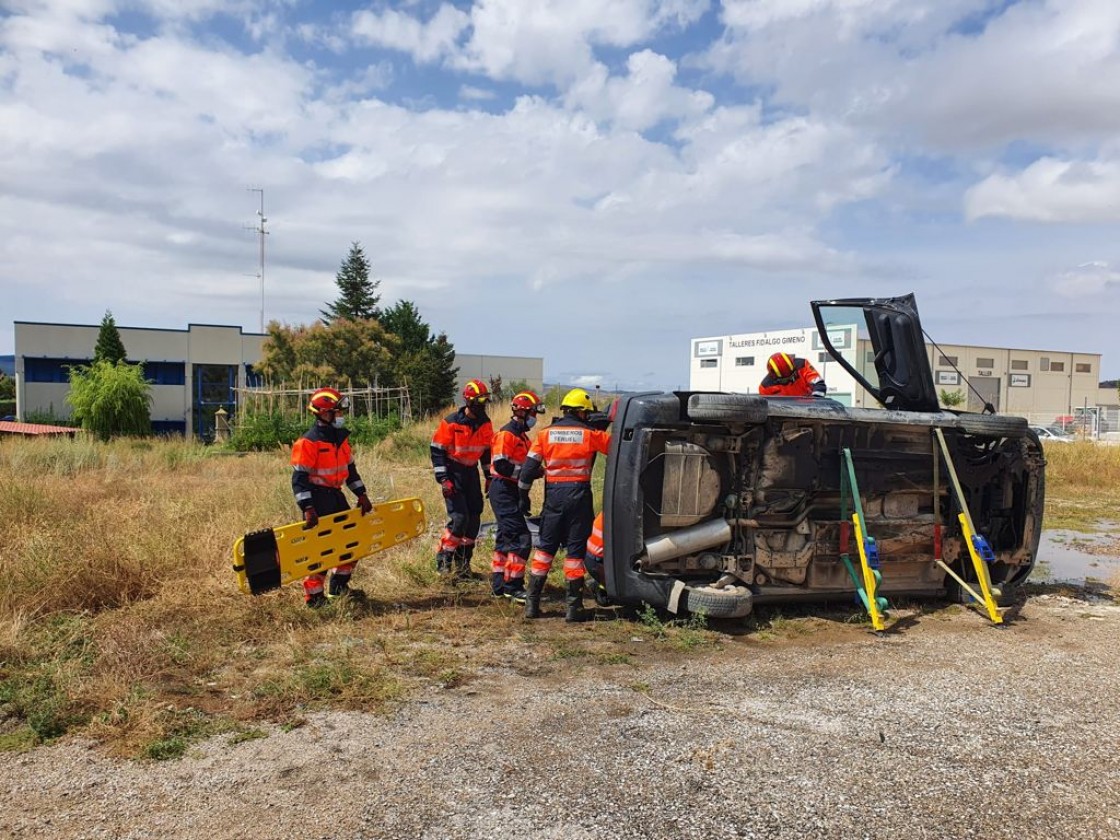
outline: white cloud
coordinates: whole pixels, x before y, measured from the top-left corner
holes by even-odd
[[[1074,269],[1059,273],[1051,279],[1051,285],[1058,294],[1071,298],[1088,299],[1098,297],[1104,293],[1120,291],[1120,270],[1103,261],[1092,261],[1078,266]]]
[[[1016,174],[997,173],[989,176],[966,192],[964,202],[966,217],[971,220],[988,216],[1047,222],[1087,222],[1120,221],[1120,161],[1079,162],[1044,157]]]
[[[429,63],[443,58],[453,52],[457,41],[469,23],[469,16],[448,3],[442,3],[434,15],[425,23],[412,16],[392,9],[381,12],[362,10],[354,14],[350,26],[352,33],[359,41],[409,53],[418,63]]]
[[[531,85],[554,85],[562,90],[589,73],[595,62],[592,50],[594,46],[625,48],[641,42],[663,28],[681,26],[697,20],[707,7],[707,0],[614,0],[608,3],[592,0],[479,0],[471,10],[472,33],[463,53],[457,60],[458,66],[500,80],[512,80]]]
[[[613,122],[618,128],[643,132],[666,119],[683,119],[700,116],[714,105],[714,97],[707,92],[690,90],[675,85],[676,64],[666,57],[648,49],[630,55],[627,61],[628,74],[624,77],[609,77],[605,65],[598,64],[568,90],[565,100],[569,107],[580,109],[597,119]]]

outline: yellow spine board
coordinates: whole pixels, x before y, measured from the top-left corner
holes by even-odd
[[[320,517],[317,528],[307,530],[303,521],[244,536],[236,541],[233,548],[233,568],[238,577],[239,588],[248,594],[256,594],[360,559],[414,539],[424,533],[426,525],[423,503],[416,497],[376,503],[371,512],[363,516],[357,508]],[[246,558],[246,540],[254,546],[263,547],[264,557],[259,549],[251,549],[257,556]],[[267,584],[260,585],[262,564],[267,567]]]
[[[867,606],[873,627],[877,631],[885,629],[885,623],[878,607],[876,581],[874,571],[870,567],[867,560],[863,533],[858,513],[853,513],[852,518],[854,526],[854,532],[861,564],[864,586],[867,599]]]
[[[983,602],[991,621],[995,624],[999,624],[1004,621],[992,593],[992,588],[989,574],[986,565],[974,546],[973,538],[974,534],[969,517],[962,513],[958,516],[965,542],[971,557],[983,598]]]

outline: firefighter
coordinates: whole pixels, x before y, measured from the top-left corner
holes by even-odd
[[[767,396],[826,396],[827,388],[823,378],[807,360],[782,352],[772,354],[767,363],[768,372],[759,386],[759,394]]]
[[[496,597],[504,596],[518,603],[525,603],[525,571],[532,547],[532,539],[526,520],[529,510],[529,493],[518,486],[519,473],[526,459],[531,443],[527,433],[536,423],[537,415],[546,410],[541,398],[532,391],[522,391],[511,399],[512,419],[495,434],[492,446],[492,482],[487,495],[497,523],[494,552],[491,568],[491,592]]]
[[[605,587],[604,559],[605,553],[604,530],[604,515],[601,510],[594,519],[591,533],[586,544],[584,563],[586,571],[590,578],[589,587],[593,592],[596,602],[599,606],[606,607],[610,606],[611,602]]]
[[[482,380],[472,379],[465,386],[463,392],[464,405],[441,421],[433,436],[431,444],[431,459],[436,481],[440,484],[449,518],[441,536],[436,557],[436,566],[440,576],[467,579],[471,577],[470,564],[479,530],[484,501],[479,475],[479,465],[488,492],[491,482],[490,462],[493,427],[486,413],[486,404],[490,398],[489,388]]]
[[[365,486],[356,468],[348,439],[349,431],[343,427],[343,413],[349,406],[349,400],[333,388],[321,388],[313,393],[308,408],[316,417],[312,427],[293,444],[291,458],[293,468],[292,486],[296,502],[302,512],[307,530],[316,527],[319,517],[348,510],[349,505],[341,489],[344,483],[355,495],[363,516],[373,510]],[[351,594],[349,583],[355,564],[347,563],[334,568],[329,581],[328,595],[332,597]],[[303,579],[305,602],[310,607],[319,607],[325,603],[324,588],[325,573],[315,573]]]
[[[588,391],[577,388],[569,391],[561,402],[562,417],[536,436],[519,476],[519,488],[528,491],[533,481],[544,470],[545,492],[539,531],[539,545],[532,557],[525,609],[526,618],[540,618],[540,601],[544,585],[555,555],[563,541],[566,551],[564,566],[566,589],[566,621],[584,621],[588,616],[581,605],[585,571],[583,560],[594,517],[591,476],[595,453],[607,454],[610,440],[609,431],[592,428],[588,421],[595,408]]]

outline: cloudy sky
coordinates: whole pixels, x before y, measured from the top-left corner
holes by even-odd
[[[384,303],[407,298],[464,353],[543,356],[548,381],[627,388],[687,386],[690,337],[808,326],[811,298],[917,293],[926,330],[943,342],[1102,353],[1104,378],[1120,374],[1120,1],[1098,0],[513,0],[378,2],[293,0],[3,0],[0,4],[0,354],[13,352],[13,320],[95,324],[110,309],[120,325],[183,328],[190,322],[259,327],[261,304],[255,226],[262,188],[267,220],[265,319],[308,324],[336,294],[335,273],[354,240],[370,255]]]

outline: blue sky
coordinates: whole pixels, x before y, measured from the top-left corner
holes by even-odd
[[[307,324],[336,294],[334,275],[354,240],[370,255],[385,304],[407,298],[464,353],[543,356],[549,381],[628,388],[686,386],[691,337],[807,326],[810,299],[916,292],[926,329],[941,342],[1103,353],[1102,377],[1120,377],[1120,6],[1112,0],[503,0],[390,3],[211,0],[7,0],[0,25],[0,354],[13,352],[13,320],[95,323],[110,309],[120,325],[183,328],[190,322],[259,326],[255,186],[266,191],[265,319]]]

